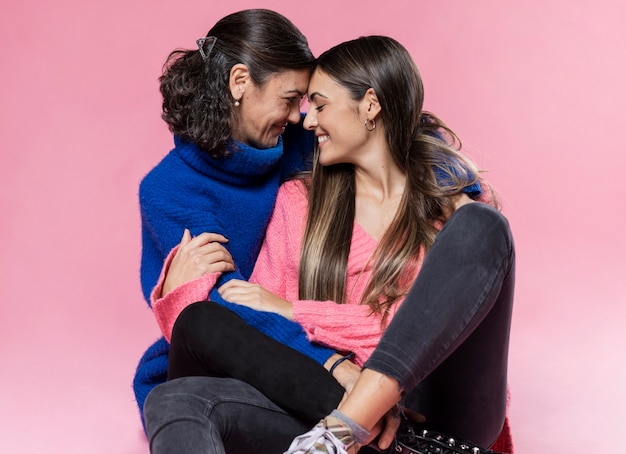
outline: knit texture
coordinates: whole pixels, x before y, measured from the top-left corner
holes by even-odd
[[[228,307],[262,332],[310,356],[310,352],[302,351],[298,344],[299,339],[291,329],[298,333],[305,331],[309,341],[317,344],[332,345],[337,351],[354,351],[356,355],[355,361],[360,365],[371,355],[382,333],[380,316],[371,312],[370,308],[359,303],[372,271],[369,260],[378,243],[355,223],[348,262],[347,279],[347,304],[339,305],[332,301],[307,301],[298,299],[298,269],[301,245],[307,216],[308,200],[302,180],[287,181],[279,190],[274,211],[266,232],[266,236],[253,273],[249,281],[260,285],[276,295],[292,302],[296,323],[291,322],[277,314],[255,311],[244,306],[223,302]],[[165,267],[153,294],[153,308],[158,322],[166,338],[170,336],[175,320],[183,309],[197,300],[198,296],[211,290],[219,274],[206,275],[189,282],[160,298],[164,277],[175,252],[173,250],[166,260]],[[219,293],[215,290],[211,292],[211,300],[219,299]]]
[[[229,239],[228,248],[237,265],[237,270],[220,277],[220,283],[232,278],[247,279],[252,272],[275,201],[276,194],[281,183],[297,172],[309,168],[313,144],[313,135],[305,131],[301,124],[288,126],[275,148],[257,149],[233,141],[228,145],[233,154],[227,158],[212,158],[192,144],[175,137],[175,148],[145,176],[140,185],[139,196],[142,226],[141,284],[145,299],[150,305],[150,293],[156,284],[166,257],[172,248],[180,242],[184,229],[188,228],[194,236],[204,232],[220,233]],[[143,422],[143,405],[149,391],[155,386],[166,381],[168,344],[162,337],[145,352],[138,365],[132,385]],[[312,345],[319,357],[329,357],[333,351]],[[209,289],[205,289],[200,301],[207,298]],[[304,334],[299,334],[306,341]]]
[[[378,242],[361,228],[358,223],[354,223],[346,277],[346,304],[339,305],[332,301],[300,300],[298,288],[298,268],[308,209],[308,198],[302,180],[287,181],[279,190],[274,211],[267,229],[265,239],[249,282],[258,284],[272,293],[293,303],[294,320],[301,326],[310,341],[319,344],[331,346],[338,351],[351,351],[355,353],[355,363],[362,365],[374,351],[381,337],[383,325],[381,315],[373,314],[369,306],[359,304],[372,273],[371,259]],[[189,282],[160,298],[165,271],[155,289],[153,305],[157,319],[166,337],[171,334],[172,327],[181,310],[198,300],[198,295],[210,290],[214,285],[218,275],[207,275]],[[248,316],[247,321],[263,332],[280,341],[296,348],[284,322],[276,326],[266,325],[271,319],[257,320],[253,314]],[[419,256],[412,275],[402,277],[412,282],[415,278],[423,259]],[[466,188],[475,198],[483,194],[480,185]],[[257,312],[238,305],[229,305],[236,313]],[[387,323],[391,321],[402,300],[400,300],[388,313]],[[166,261],[166,268],[173,257],[172,253]],[[278,323],[282,317],[272,314]],[[212,296],[219,297],[217,291],[213,289]],[[256,315],[269,313],[259,311]]]

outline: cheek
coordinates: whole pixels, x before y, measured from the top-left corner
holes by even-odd
[[[275,104],[272,110],[272,118],[279,120],[283,120],[287,118],[289,115],[290,111],[289,107],[287,103],[281,101],[280,103]]]
[[[258,106],[253,112],[253,117],[250,119],[260,125],[268,125],[274,122],[275,120],[280,114],[276,106],[268,104],[258,104]]]

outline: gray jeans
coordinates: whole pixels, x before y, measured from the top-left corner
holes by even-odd
[[[508,347],[514,287],[514,245],[507,221],[498,211],[484,204],[474,203],[462,207],[453,214],[437,237],[410,292],[387,329],[379,345],[365,366],[396,378],[405,392],[405,404],[426,416],[428,427],[486,447],[494,442],[501,430],[506,410]],[[175,379],[157,387],[149,394],[145,406],[146,425],[153,454],[174,453],[281,453],[288,447],[294,437],[310,429],[312,424],[295,418],[247,383],[229,378],[188,377]],[[297,374],[299,368],[295,361],[290,371],[276,370],[277,384],[287,374]],[[307,386],[307,376],[299,380],[300,386]]]
[[[395,378],[406,393],[405,404],[426,416],[426,423],[430,428],[488,447],[496,440],[502,428],[506,413],[508,352],[515,279],[515,255],[513,239],[506,219],[492,207],[479,203],[472,203],[462,207],[453,214],[440,232],[425,259],[421,270],[409,293],[390,324],[373,354],[364,366]]]
[[[185,377],[169,381],[153,389],[146,400],[145,411],[146,425],[150,440],[150,453],[195,453],[199,454],[246,453],[257,453],[261,454],[282,453],[288,448],[294,437],[311,429],[311,424],[298,420],[279,407],[250,385],[232,378],[203,377]]]

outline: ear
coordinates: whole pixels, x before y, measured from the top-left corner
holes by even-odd
[[[381,107],[377,96],[373,88],[369,88],[366,92],[361,102],[365,113],[368,119],[374,120],[377,117],[381,110]]]
[[[232,67],[230,71],[229,82],[229,87],[232,97],[236,100],[240,100],[243,96],[245,90],[246,84],[250,81],[250,76],[249,71],[246,65],[239,63]]]

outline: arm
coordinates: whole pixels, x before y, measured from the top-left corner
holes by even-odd
[[[166,339],[170,340],[174,323],[180,312],[189,305],[197,301],[205,300],[210,290],[215,284],[219,276],[225,271],[230,271],[234,269],[234,263],[231,256],[220,243],[226,241],[222,235],[204,233],[192,239],[189,231],[185,229],[181,244],[173,249],[167,257],[157,284],[151,295],[152,306],[159,326]]]
[[[225,233],[215,214],[214,201],[207,197],[200,197],[199,186],[206,177],[193,173],[190,168],[179,156],[176,151],[172,151],[167,157],[147,174],[140,184],[139,195],[142,229],[141,283],[144,296],[150,303],[150,294],[157,282],[166,256],[179,242],[184,230],[188,228],[194,236],[205,231],[219,233]]]
[[[294,320],[298,322],[303,328],[310,340],[332,346],[339,351],[351,351],[355,353],[355,362],[361,366],[374,351],[382,335],[384,327],[381,316],[377,314],[373,314],[368,306],[357,304],[347,304],[339,305],[332,301],[313,301],[295,300],[293,304]],[[389,322],[400,304],[396,304],[389,316]]]
[[[298,299],[298,270],[302,238],[304,233],[308,205],[306,193],[302,182],[294,181],[284,184],[279,192],[274,212],[266,233],[265,240],[249,283],[232,281],[219,289],[224,298],[259,310],[275,312],[295,321],[301,325],[310,341],[333,347],[337,351],[355,351],[357,364],[362,364],[369,356],[375,347],[381,335],[381,320],[379,316],[371,314],[369,307],[355,304],[338,305],[331,301],[302,301]],[[353,301],[358,301],[368,278],[367,273],[361,273],[362,263],[358,263],[351,272],[354,277],[350,284],[355,283]],[[361,237],[358,239],[359,257],[367,257],[375,245]]]

